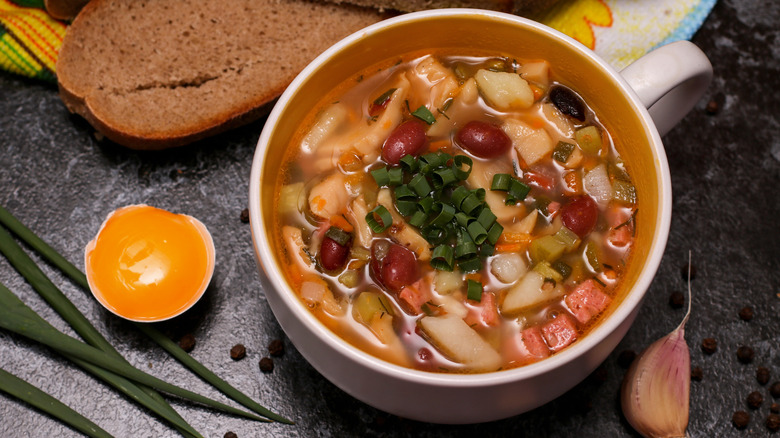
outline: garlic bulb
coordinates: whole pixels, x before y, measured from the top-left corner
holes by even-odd
[[[624,378],[621,390],[621,404],[624,415],[633,428],[645,438],[685,437],[689,418],[690,362],[690,352],[684,337],[684,327],[691,313],[690,258],[689,254],[689,271],[688,286],[689,300],[687,313],[679,326],[671,333],[653,343],[635,359]]]

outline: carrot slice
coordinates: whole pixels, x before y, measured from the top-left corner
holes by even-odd
[[[347,232],[352,232],[355,228],[341,215],[335,215],[330,218],[330,224],[343,230]]]
[[[499,253],[514,252],[518,252],[522,251],[527,247],[527,243],[508,243],[500,244],[501,243],[495,245],[495,251]]]

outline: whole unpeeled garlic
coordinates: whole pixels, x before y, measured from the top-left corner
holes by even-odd
[[[624,378],[621,390],[621,404],[624,415],[633,428],[645,438],[685,437],[689,418],[690,362],[690,352],[684,337],[684,328],[691,311],[690,262],[689,262],[688,292],[689,296],[687,313],[679,326],[668,335],[653,343],[635,359]]]

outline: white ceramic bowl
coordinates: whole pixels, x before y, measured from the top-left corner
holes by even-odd
[[[304,69],[280,98],[267,121],[257,146],[251,171],[249,199],[252,234],[266,298],[284,331],[303,356],[327,379],[356,398],[379,409],[414,420],[438,423],[474,423],[506,418],[540,406],[566,392],[593,371],[617,345],[631,325],[660,262],[667,239],[671,213],[671,183],[664,148],[652,117],[667,131],[698,101],[711,75],[711,67],[702,53],[689,42],[664,47],[629,67],[621,75],[577,41],[533,21],[506,14],[480,10],[446,9],[403,15],[366,28],[335,44]],[[572,83],[594,109],[611,133],[637,187],[639,201],[638,232],[621,292],[622,303],[593,330],[568,348],[540,362],[523,367],[490,373],[466,375],[431,373],[396,366],[358,350],[325,327],[299,300],[282,275],[275,240],[267,237],[272,230],[271,212],[275,177],[280,168],[281,158],[301,120],[326,92],[357,71],[398,54],[421,49],[454,47],[514,54],[519,57],[548,59],[561,80]]]

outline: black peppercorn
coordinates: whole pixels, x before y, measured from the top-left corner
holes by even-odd
[[[680,292],[679,291],[675,291],[670,294],[669,300],[669,304],[672,308],[677,309],[682,308],[684,304],[685,300],[685,299],[684,295]]]
[[[756,391],[754,391],[749,394],[747,398],[747,403],[749,407],[753,409],[757,409],[763,402],[763,397],[760,392]]]
[[[739,312],[739,317],[744,321],[749,321],[753,319],[754,313],[752,308],[750,307],[743,307]]]
[[[274,368],[274,364],[272,359],[268,357],[263,357],[259,362],[259,366],[262,372],[267,373],[268,373],[272,372]]]
[[[770,407],[770,412],[775,413],[780,413],[780,404],[778,403],[773,403]]]
[[[737,350],[737,356],[738,360],[742,363],[747,364],[752,362],[754,357],[754,353],[753,349],[747,346],[740,346]]]
[[[701,347],[702,351],[707,354],[713,354],[717,349],[717,343],[716,339],[712,338],[705,338],[702,342]]]
[[[703,371],[701,367],[693,367],[691,370],[691,379],[694,381],[701,381],[703,377]]]
[[[238,438],[237,434],[231,431],[225,433],[224,438]]]
[[[705,108],[705,112],[709,115],[715,115],[718,113],[725,102],[725,97],[723,93],[718,93],[706,104]]]
[[[764,385],[769,382],[770,376],[770,371],[768,368],[764,367],[758,367],[756,373],[756,378],[759,384]]]
[[[190,352],[194,349],[196,342],[194,336],[191,334],[187,334],[181,337],[179,342],[179,346],[186,352]]]
[[[747,412],[743,411],[736,411],[732,417],[732,422],[735,427],[739,429],[744,429],[748,424],[750,420],[750,416]]]
[[[245,209],[242,210],[240,214],[240,219],[242,223],[249,223],[249,210],[245,208]]]
[[[234,360],[238,360],[243,359],[246,355],[246,349],[244,345],[242,344],[237,344],[231,348],[230,353],[230,357]]]
[[[271,341],[268,347],[269,353],[271,356],[278,357],[282,356],[284,353],[284,344],[280,339],[276,339]]]
[[[780,382],[775,382],[770,386],[769,391],[773,398],[780,398]]]
[[[765,425],[771,432],[775,432],[779,430],[780,430],[780,415],[776,414],[769,414],[767,417]]]
[[[625,369],[629,367],[636,357],[636,353],[632,350],[624,350],[618,355],[617,362],[619,366]]]

